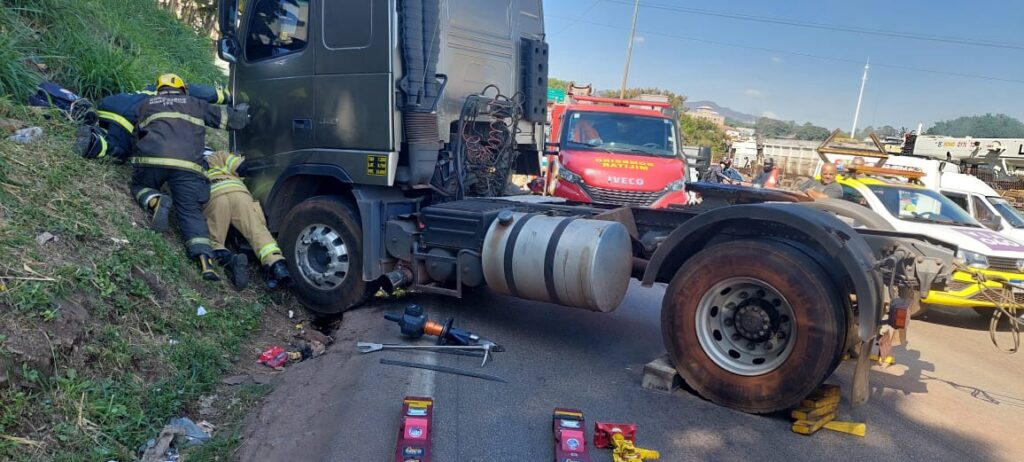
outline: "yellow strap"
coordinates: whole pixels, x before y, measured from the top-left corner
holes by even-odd
[[[262,247],[258,252],[258,258],[262,261],[267,256],[275,252],[282,252],[276,243],[277,242],[271,242]]]
[[[116,123],[121,126],[130,133],[134,131],[134,127],[127,119],[120,115],[116,113],[101,110],[96,112],[100,118],[106,119]]]
[[[145,127],[155,120],[164,118],[171,119],[177,119],[186,121],[200,126],[205,127],[204,121],[198,118],[185,114],[177,112],[160,112],[151,115],[138,125],[141,128]],[[227,119],[225,111],[223,118]]]
[[[215,104],[221,104],[225,101],[225,96],[224,92],[222,88],[218,86],[216,89],[217,99]]]
[[[193,171],[201,175],[205,174],[201,166],[192,162],[177,159],[150,157],[132,157],[132,163],[136,165],[142,165],[162,167],[173,167]]]
[[[231,186],[238,187],[245,189],[246,188],[243,182],[239,180],[225,180],[213,184],[211,188],[211,193],[224,189]]]

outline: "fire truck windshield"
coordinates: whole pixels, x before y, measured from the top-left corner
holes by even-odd
[[[619,153],[673,157],[677,155],[677,146],[676,127],[673,121],[669,119],[628,114],[591,112],[572,112],[567,115],[568,122],[562,138],[565,142],[565,148],[603,151]]]

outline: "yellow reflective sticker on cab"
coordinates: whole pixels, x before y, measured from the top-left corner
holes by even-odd
[[[367,155],[367,176],[387,176],[388,172],[388,155]]]

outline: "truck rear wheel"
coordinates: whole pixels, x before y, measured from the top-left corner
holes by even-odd
[[[827,379],[839,363],[846,334],[846,314],[839,295],[825,271],[802,251],[780,242],[751,240],[738,240],[717,244],[694,255],[677,272],[667,289],[663,300],[662,323],[663,340],[675,367],[686,382],[702,396],[715,403],[750,413],[767,413],[791,408]]]
[[[290,211],[284,219],[279,235],[279,241],[295,283],[294,291],[305,307],[319,314],[337,314],[357,306],[369,299],[373,285],[362,279],[362,231],[353,206],[341,198],[326,196],[320,196],[305,200]]]

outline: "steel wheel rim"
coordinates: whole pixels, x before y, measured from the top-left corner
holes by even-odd
[[[336,288],[342,284],[349,271],[349,254],[346,244],[337,231],[324,224],[314,224],[306,227],[298,236],[295,245],[295,264],[301,277],[309,284],[320,290],[328,291]]]
[[[738,375],[753,376],[766,374],[780,367],[791,354],[795,343],[793,332],[794,314],[790,303],[771,285],[758,279],[746,277],[732,277],[715,284],[701,299],[696,310],[695,323],[698,340],[703,350],[714,363],[727,371]]]

